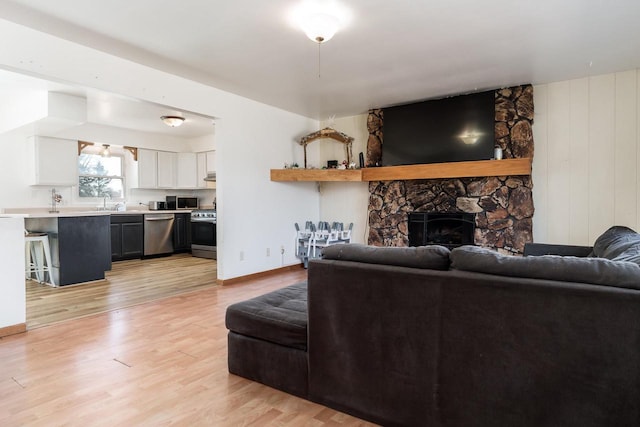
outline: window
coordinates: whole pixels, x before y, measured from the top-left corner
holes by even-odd
[[[89,154],[81,153],[78,159],[79,183],[79,197],[103,197],[107,196],[113,199],[124,199],[123,157],[115,155],[108,157],[104,157],[98,154]]]

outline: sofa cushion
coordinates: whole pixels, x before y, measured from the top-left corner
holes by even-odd
[[[306,350],[307,346],[307,282],[296,284],[244,301],[230,305],[226,311],[226,326],[229,330],[239,334],[295,348]]]
[[[621,261],[615,261],[599,258],[589,258],[567,257],[551,255],[525,257],[507,256],[488,249],[472,246],[463,246],[452,250],[451,254],[452,268],[461,270],[508,276],[594,284],[621,287],[635,289],[640,289],[640,266],[631,262]]]
[[[615,226],[610,228],[597,238],[594,244],[593,251],[593,255],[600,258],[604,258],[617,261],[629,261],[640,265],[640,235],[630,228],[622,226]]]
[[[342,244],[329,246],[323,250],[323,258],[328,259],[376,264],[391,265],[424,269],[445,270],[449,269],[449,258],[450,250],[444,247],[435,245],[415,247],[379,247],[353,243],[354,244]]]

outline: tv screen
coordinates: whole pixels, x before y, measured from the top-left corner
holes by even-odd
[[[386,166],[475,160],[487,160],[493,158],[495,109],[494,90],[474,94],[421,102],[393,107],[383,109],[383,125],[382,164]]]

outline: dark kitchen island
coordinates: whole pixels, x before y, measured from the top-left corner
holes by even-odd
[[[28,215],[25,219],[25,227],[30,232],[46,232],[49,236],[55,283],[60,286],[105,279],[105,271],[111,270],[111,252],[110,217],[108,213],[100,212],[93,213]]]

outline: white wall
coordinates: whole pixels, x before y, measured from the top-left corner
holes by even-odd
[[[187,142],[188,152],[201,152],[206,151],[215,150],[215,126],[212,126],[212,133],[210,134],[188,139]]]
[[[24,240],[24,220],[20,218],[0,218],[0,271],[2,275],[0,282],[0,292],[2,296],[0,300],[0,328],[18,325],[26,323],[26,294],[24,274],[25,269]]]
[[[224,235],[220,237],[225,255],[223,268],[239,272],[231,277],[272,269],[285,265],[292,265],[300,262],[295,256],[295,234],[294,223],[307,218],[317,222],[319,209],[319,198],[313,183],[286,183],[270,181],[270,168],[282,168],[284,162],[302,162],[302,150],[297,143],[299,137],[318,127],[316,122],[273,108],[250,102],[242,111],[225,117],[216,124],[216,144],[218,211],[224,215],[218,222],[222,222]],[[283,246],[285,251],[284,256],[280,253]],[[271,255],[267,256],[267,247]]]
[[[216,123],[218,226],[219,251],[218,278],[226,279],[262,271],[298,262],[293,253],[293,223],[303,218],[318,219],[319,197],[313,186],[276,183],[269,181],[269,168],[281,168],[283,163],[295,159],[300,163],[303,157],[295,149],[297,138],[318,128],[318,121],[290,113],[195,82],[166,73],[0,19],[0,37],[13,43],[5,45],[0,53],[0,67],[49,79],[97,89],[220,118]],[[285,256],[279,256],[280,245],[285,246]],[[271,256],[266,257],[266,248],[271,248]]]
[[[352,236],[352,243],[367,243],[368,205],[369,191],[367,182],[325,182],[320,184],[320,219],[329,222],[341,222],[346,226],[351,223],[355,224]],[[367,114],[336,119],[331,123],[322,122],[321,128],[329,126],[354,138],[352,149],[354,160],[358,165],[358,156],[361,151],[366,155],[366,146],[368,138],[367,121]],[[320,139],[311,144],[318,144],[320,151],[320,166],[326,166],[327,160],[338,160],[339,163],[346,159],[344,144],[328,139]]]
[[[535,121],[533,127],[535,149],[533,172],[535,214],[533,219],[534,241],[549,243],[591,245],[602,232],[614,225],[623,225],[640,230],[640,134],[638,129],[640,122],[640,71],[630,71],[534,86]]]
[[[0,132],[5,132],[22,126],[43,118],[47,116],[47,103],[48,99],[46,91],[28,90],[23,88],[19,88],[0,86],[0,90],[2,97],[2,102],[0,105]]]

